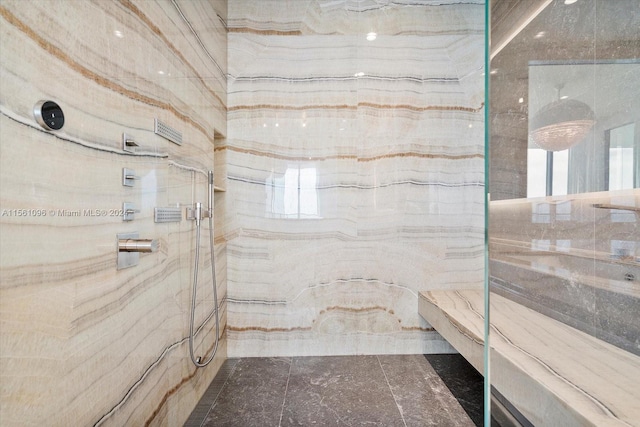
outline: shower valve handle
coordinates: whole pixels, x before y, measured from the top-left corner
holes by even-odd
[[[159,246],[158,241],[154,239],[119,239],[118,242],[118,248],[119,252],[133,252],[152,253],[157,251]]]

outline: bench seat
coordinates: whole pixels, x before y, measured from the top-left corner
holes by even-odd
[[[492,293],[491,298],[490,365],[491,385],[535,425],[572,426],[640,426],[640,357],[621,349],[503,297]],[[484,321],[484,301],[483,290],[427,291],[420,294],[419,313],[428,322],[478,370],[483,373]]]

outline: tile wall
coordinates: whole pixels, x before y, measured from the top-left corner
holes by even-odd
[[[187,342],[196,233],[193,221],[154,223],[154,207],[188,207],[198,200],[206,204],[206,171],[214,167],[214,146],[226,135],[226,1],[56,1],[2,0],[0,7],[0,205],[0,355],[1,425],[24,425],[182,425],[226,357],[226,343],[224,339],[211,366],[197,371],[189,360]],[[196,339],[196,353],[210,352],[215,338],[214,321],[206,319],[213,305],[208,240],[208,224],[203,222],[196,324],[205,326]],[[137,267],[116,270],[116,234],[136,231],[160,243],[157,253],[141,254]],[[31,110],[40,99],[54,100],[64,109],[65,127],[53,133],[38,126]],[[219,299],[226,299],[226,246],[220,224],[215,225]],[[154,117],[183,133],[182,146],[154,134]],[[119,213],[124,201],[135,204],[135,220],[125,223]],[[121,185],[123,167],[134,169],[138,177],[133,188]],[[122,133],[130,134],[138,145],[133,153],[123,151]],[[221,306],[221,335],[226,322],[226,305]]]
[[[419,290],[481,287],[483,282],[483,81],[484,1],[399,2],[294,0],[268,1],[232,0],[226,1],[3,1],[0,5],[0,188],[2,192],[0,226],[1,403],[3,424],[80,425],[181,425],[226,357],[449,352],[453,349],[416,313]],[[206,169],[216,170],[216,198],[215,249],[223,343],[210,368],[196,371],[189,361],[187,340],[196,230],[192,221],[154,223],[152,208],[206,203]],[[206,319],[211,303],[207,222],[203,223],[196,322],[206,324],[197,341],[198,354],[211,349],[213,322]],[[159,252],[141,255],[138,267],[116,270],[116,234],[135,231],[159,242]],[[65,126],[57,132],[46,131],[36,123],[31,109],[41,99],[55,100],[64,110]],[[178,146],[152,133],[155,117],[182,132],[184,144]],[[116,215],[126,200],[140,211],[130,223]],[[132,168],[140,178],[132,188],[122,186],[122,167]],[[122,133],[130,134],[138,145],[133,154],[122,150]]]
[[[228,136],[224,149],[228,171],[226,223],[228,240],[228,340],[230,357],[410,353],[451,352],[451,348],[417,313],[419,290],[483,287],[483,166],[483,103],[484,1],[428,1],[271,1],[235,0],[229,2],[229,29]],[[376,40],[366,39],[374,31]]]

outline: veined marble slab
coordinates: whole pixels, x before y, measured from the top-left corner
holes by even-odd
[[[505,298],[492,293],[490,297],[491,304],[490,359],[491,384],[535,425],[592,426],[640,426],[640,396],[637,385],[640,381],[640,357],[609,344]],[[479,370],[483,373],[484,317],[484,305],[483,292],[475,290],[433,291],[420,293],[419,313]]]
[[[449,352],[451,348],[415,312],[419,290],[482,287],[483,255],[483,86],[482,82],[483,2],[364,2],[342,1],[256,2],[242,0],[229,3],[229,55],[227,167],[229,208],[236,236],[229,240],[228,274],[229,292],[229,353],[230,357]],[[377,39],[368,41],[368,32],[377,32]]]
[[[206,170],[214,168],[214,143],[226,129],[226,2],[217,2],[30,0],[0,2],[0,215],[0,423],[4,426],[33,425],[65,426],[78,425],[182,425],[226,357],[226,341],[223,337],[216,357],[208,368],[197,370],[189,360],[187,342],[195,244],[194,222],[154,223],[153,208],[206,202]],[[208,316],[213,308],[207,223],[203,227],[196,324],[204,326],[195,343],[197,354],[210,353],[215,339],[214,324]],[[136,231],[141,238],[158,239],[159,252],[141,255],[138,266],[117,271],[117,234]],[[33,118],[33,106],[41,99],[55,100],[64,110],[65,126],[57,132],[46,132]],[[222,336],[226,320],[226,247],[220,222],[216,224],[216,260]],[[180,147],[153,133],[155,117],[183,133],[183,143]],[[122,202],[132,202],[139,212],[131,223],[121,220]],[[139,178],[133,187],[122,187],[122,168],[131,168]],[[122,150],[122,133],[130,134],[139,145],[133,154]],[[97,217],[86,213],[99,210],[106,213]]]

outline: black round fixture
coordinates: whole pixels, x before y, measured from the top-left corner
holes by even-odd
[[[58,130],[62,128],[64,124],[64,115],[60,106],[53,101],[41,100],[34,106],[34,116],[36,120],[41,126],[47,130]]]

